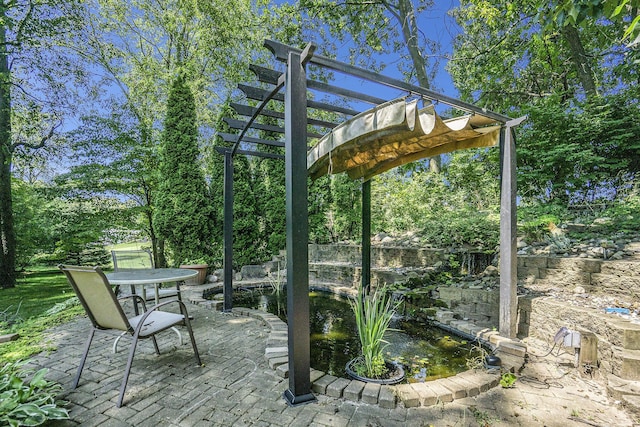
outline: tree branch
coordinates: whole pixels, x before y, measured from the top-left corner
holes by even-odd
[[[12,150],[14,150],[18,147],[23,147],[35,150],[41,148],[45,146],[48,140],[52,138],[54,134],[56,129],[62,125],[62,120],[56,124],[52,125],[47,135],[43,136],[38,143],[31,144],[26,142],[16,142],[12,144]]]

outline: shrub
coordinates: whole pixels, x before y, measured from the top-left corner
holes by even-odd
[[[23,368],[27,361],[19,361],[5,364],[0,370],[0,424],[12,426],[35,426],[43,424],[46,420],[59,419],[68,419],[69,415],[66,409],[60,407],[61,402],[56,400],[56,395],[63,389],[59,384],[45,379],[48,369],[41,369],[31,376],[32,371]],[[27,380],[30,375],[31,379]]]

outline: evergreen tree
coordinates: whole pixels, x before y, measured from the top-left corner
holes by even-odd
[[[210,230],[211,208],[208,201],[206,185],[199,161],[198,136],[194,98],[182,75],[174,80],[169,95],[167,112],[160,150],[161,157],[160,170],[160,189],[154,214],[157,228],[160,235],[165,239],[172,254],[173,264],[178,265],[182,263],[209,260],[211,256],[211,234]]]
[[[244,155],[236,154],[233,159],[234,169],[234,204],[233,227],[234,234],[233,239],[233,259],[234,267],[238,269],[244,265],[259,263],[260,260],[259,252],[255,249],[260,247],[260,243],[258,221],[258,211],[256,205],[256,197],[254,192],[253,179],[249,159]]]

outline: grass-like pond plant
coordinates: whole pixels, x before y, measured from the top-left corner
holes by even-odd
[[[388,287],[384,286],[365,296],[365,289],[359,288],[356,299],[349,301],[354,314],[361,347],[361,355],[352,366],[359,376],[378,379],[384,377],[389,371],[384,359],[383,351],[388,344],[384,339],[385,333],[389,328],[392,319],[400,303],[394,301],[387,291]]]

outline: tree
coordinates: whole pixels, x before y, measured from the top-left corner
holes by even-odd
[[[16,282],[15,275],[17,243],[13,209],[11,173],[14,153],[20,147],[33,150],[43,147],[53,136],[62,123],[56,118],[55,107],[64,108],[66,73],[76,78],[82,77],[76,71],[72,62],[61,58],[60,37],[76,25],[74,9],[77,5],[72,1],[63,2],[52,0],[17,0],[0,4],[0,288],[14,287]],[[41,135],[33,135],[29,138],[14,138],[21,130],[12,126],[14,110],[30,108],[29,103],[37,109],[47,104],[51,119]],[[38,94],[47,91],[49,96],[44,101]]]
[[[125,2],[114,0],[92,0],[84,10],[83,19],[86,25],[73,42],[73,47],[82,57],[102,71],[101,80],[110,86],[110,93],[116,104],[130,111],[137,122],[139,143],[143,149],[139,150],[139,166],[144,169],[145,181],[144,209],[156,265],[164,265],[164,242],[156,238],[153,217],[158,188],[155,152],[160,142],[160,124],[158,118],[166,115],[166,90],[179,67],[188,74],[198,112],[197,125],[205,140],[213,130],[221,100],[226,99],[239,80],[246,80],[248,57],[255,58],[255,52],[262,42],[266,30],[256,8],[247,0],[234,1],[233,7],[222,1],[133,0]]]
[[[211,235],[210,231],[211,209],[207,199],[207,189],[199,159],[197,122],[194,98],[182,74],[173,81],[167,103],[167,110],[160,154],[160,181],[154,218],[159,234],[165,238],[172,253],[173,264],[178,265],[182,263],[197,261],[204,258],[208,261],[211,255]]]
[[[638,78],[637,66],[629,64],[631,48],[622,41],[627,21],[605,19],[601,12],[567,17],[562,11],[569,3],[560,1],[549,3],[533,0],[521,3],[468,0],[462,2],[453,14],[464,30],[456,39],[454,57],[449,66],[455,83],[466,100],[513,116],[529,114],[529,119],[520,129],[518,144],[519,187],[524,202],[552,202],[566,208],[568,204],[610,200],[637,171],[637,142],[639,131],[633,123],[637,114],[638,92],[636,86]],[[596,8],[602,6],[599,2],[588,2]],[[587,2],[576,2],[583,7]]]
[[[559,27],[555,23],[544,27],[539,11],[542,7],[541,1],[533,0],[516,4],[508,1],[488,2],[477,0],[464,0],[451,12],[462,29],[454,41],[454,55],[447,67],[463,99],[495,111],[508,113],[518,106],[535,102],[549,96],[557,96],[560,102],[567,103],[579,97],[610,93],[619,90],[620,75],[615,65],[625,61],[625,56],[629,49],[619,42],[624,28],[619,24],[594,22],[580,27],[572,26]]]
[[[85,198],[102,197],[118,200],[113,203],[114,210],[118,212],[114,217],[109,229],[125,228],[130,230],[132,236],[136,230],[152,242],[156,242],[153,225],[151,196],[152,188],[157,179],[151,166],[157,164],[157,153],[145,145],[144,137],[140,132],[137,119],[125,106],[121,106],[117,112],[113,112],[108,118],[93,115],[82,117],[80,126],[66,135],[69,142],[69,149],[75,162],[69,164],[70,172],[56,176],[55,181],[63,195],[83,194]]]

